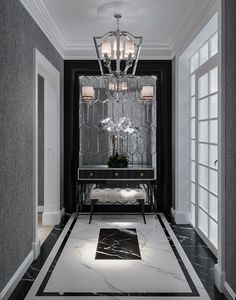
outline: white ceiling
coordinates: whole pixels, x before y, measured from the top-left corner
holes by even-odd
[[[93,41],[93,35],[101,35],[116,28],[116,23],[112,13],[117,12],[122,12],[122,17],[120,24],[120,29],[129,31],[133,34],[143,36],[143,45],[141,53],[141,58],[170,58],[173,53],[173,46],[176,42],[178,35],[185,30],[190,30],[196,20],[211,4],[212,0],[126,0],[122,1],[102,0],[21,0],[21,1],[35,20],[60,52],[66,58],[73,58],[96,59]]]

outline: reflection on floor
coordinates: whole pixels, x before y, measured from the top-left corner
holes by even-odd
[[[88,222],[88,216],[81,216],[77,219],[72,215],[30,290],[25,300],[37,299],[42,296],[45,300],[51,298],[64,300],[69,299],[98,299],[104,300],[113,299],[147,299],[163,299],[167,297],[173,299],[178,299],[183,296],[185,300],[198,299],[206,300],[210,299],[187,257],[164,216],[160,214],[156,219],[154,215],[147,215],[147,225],[143,224],[141,216],[131,215],[109,216],[96,216],[90,226]],[[117,253],[123,254],[128,251],[135,255],[137,247],[125,248],[125,241],[132,239],[131,234],[138,237],[134,241],[138,241],[142,259],[95,259],[99,236],[102,229],[110,229],[103,232],[102,240],[110,239],[114,232],[127,232],[128,228],[133,229],[128,235],[119,234],[112,242],[116,244]],[[110,248],[115,245],[107,245],[106,248]]]
[[[199,277],[203,283],[211,299],[218,300],[226,300],[226,298],[217,291],[214,286],[213,268],[216,261],[214,257],[203,242],[194,231],[191,226],[181,226],[175,225],[172,219],[168,217],[168,220],[180,243],[182,245]],[[9,298],[9,300],[23,300],[29,291],[48,257],[50,252],[60,236],[70,216],[65,214],[60,225],[54,227],[51,233],[42,246],[40,255],[37,260],[33,262],[12,294]],[[139,297],[140,300],[147,299],[151,300],[152,297]],[[89,297],[77,297],[77,299],[83,299],[90,300]],[[46,300],[46,296],[40,297],[40,296],[35,298],[40,299],[42,298]],[[165,297],[162,299],[169,299],[169,297]],[[51,299],[56,299],[56,297],[51,297]],[[178,299],[187,299],[181,297]],[[111,298],[116,300],[116,297]],[[63,300],[63,297],[59,298]],[[201,299],[199,296],[197,299]],[[99,297],[98,300],[102,298]],[[124,300],[124,297],[121,298]]]
[[[38,213],[38,234],[40,242],[40,246],[42,246],[42,245],[50,233],[53,228],[53,225],[42,225],[42,213]]]

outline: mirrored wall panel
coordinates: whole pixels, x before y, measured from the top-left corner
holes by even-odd
[[[144,76],[125,79],[118,82],[112,78],[107,78],[91,76],[80,76],[79,81],[80,86],[79,115],[79,167],[106,165],[110,156],[115,155],[123,155],[128,157],[130,167],[140,165],[151,166],[156,166],[156,108],[157,104],[156,93],[156,86],[157,78],[154,76]]]

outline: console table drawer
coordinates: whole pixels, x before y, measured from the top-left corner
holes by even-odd
[[[129,180],[136,179],[155,179],[155,173],[154,169],[145,170],[138,170],[126,169],[128,170],[122,169],[103,169],[105,170],[99,169],[79,169],[78,172],[78,179],[82,180],[85,179],[98,179],[102,180],[117,179],[125,179]]]

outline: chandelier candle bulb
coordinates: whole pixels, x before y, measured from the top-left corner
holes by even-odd
[[[133,59],[135,52],[135,48],[134,44],[131,40],[127,40],[126,42],[125,51],[125,55],[126,59],[130,54]]]
[[[82,86],[82,90],[81,97],[83,101],[88,102],[89,102],[95,99],[95,88],[94,90],[93,86]]]
[[[154,91],[154,87],[152,86],[143,86],[141,90],[141,99],[146,101],[150,100],[149,101],[153,100]]]
[[[105,55],[106,54],[110,59],[112,56],[112,54],[111,45],[109,41],[104,41],[101,46],[101,51],[103,58]]]

